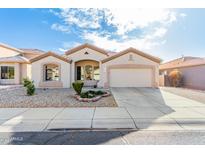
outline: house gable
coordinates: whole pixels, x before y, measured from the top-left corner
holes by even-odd
[[[102,60],[102,63],[106,63],[107,62],[115,59],[129,53],[133,53],[138,55],[142,57],[157,63],[160,63],[161,61],[161,59],[150,55],[138,50],[134,48],[129,48],[125,50],[115,54],[116,55],[114,55]]]
[[[88,48],[98,52],[107,56],[108,56],[108,52],[105,50],[93,45],[87,43],[83,44],[74,48],[71,49],[64,53],[67,55],[70,55],[81,50],[85,48]]]
[[[50,56],[53,57],[54,57],[61,60],[67,62],[68,63],[72,62],[66,58],[64,58],[64,57],[59,55],[52,52],[48,52],[46,53],[41,55],[30,60],[31,63],[35,62]]]
[[[74,62],[80,61],[83,60],[89,60],[100,61],[108,57],[108,55],[104,53],[100,52],[97,50],[96,49],[85,46],[82,48],[77,48],[80,50],[70,53],[72,54],[66,55],[65,56],[70,59]]]

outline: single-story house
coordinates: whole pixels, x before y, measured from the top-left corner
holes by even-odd
[[[182,74],[182,86],[188,88],[203,90],[205,90],[205,58],[193,57],[182,57],[165,63],[160,65],[160,74],[163,75],[167,76],[172,70],[178,69]],[[170,84],[168,79],[167,77],[164,81],[164,86],[170,86]]]
[[[133,48],[129,48],[123,51],[114,53],[86,43],[66,51],[64,55],[59,55],[53,52],[49,52],[41,54],[33,58],[29,59],[29,64],[31,67],[31,78],[34,82],[35,86],[39,88],[67,88],[71,87],[72,82],[80,80],[83,81],[85,86],[92,86],[96,85],[99,87],[157,87],[159,80],[159,65],[161,60],[158,58]]]

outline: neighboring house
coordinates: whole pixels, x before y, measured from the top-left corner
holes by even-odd
[[[40,54],[44,53],[43,51],[31,49],[18,49],[4,44],[0,43],[0,84],[19,84],[21,83],[23,78],[27,78],[25,77],[31,78],[31,64],[29,60],[31,58],[33,58],[40,55]]]
[[[102,49],[87,43],[66,51],[65,55],[61,56],[53,52],[47,52],[29,60],[31,64],[31,78],[34,82],[35,86],[39,88],[61,88],[59,87],[67,88],[71,87],[72,82],[79,80],[84,82],[85,86],[92,86],[96,85],[99,87],[157,87],[159,80],[159,64],[161,60],[158,58],[145,53],[133,48],[129,48],[123,51],[115,53]]]
[[[194,89],[205,90],[205,58],[191,57],[182,57],[160,65],[160,74],[164,75],[168,75],[171,71],[177,69],[181,72],[183,77],[182,84],[183,87],[192,88]],[[164,85],[166,86],[170,86],[169,80],[167,79],[164,80]]]

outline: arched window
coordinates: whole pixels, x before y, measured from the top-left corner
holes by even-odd
[[[45,64],[44,67],[44,81],[59,81],[60,80],[59,65],[55,64]]]

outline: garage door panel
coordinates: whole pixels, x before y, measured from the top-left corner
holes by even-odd
[[[110,72],[110,87],[151,87],[152,85],[152,70],[150,69],[111,69]]]

